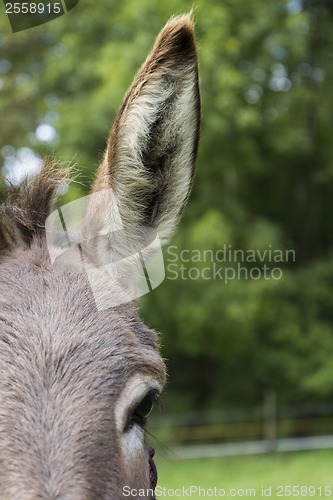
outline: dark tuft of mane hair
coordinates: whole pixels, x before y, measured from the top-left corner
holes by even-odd
[[[11,186],[6,189],[5,196],[5,201],[0,207],[0,254],[9,251],[14,247],[21,244],[29,247],[35,238],[42,237],[45,233],[45,223],[47,218],[51,212],[57,196],[57,189],[61,183],[68,179],[68,171],[62,167],[55,160],[48,160],[43,163],[41,170],[33,180],[26,178],[17,186]]]

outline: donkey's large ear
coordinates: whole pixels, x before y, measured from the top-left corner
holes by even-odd
[[[173,233],[190,191],[198,146],[200,115],[200,103],[197,62],[193,23],[190,14],[170,19],[160,33],[150,54],[143,65],[126,95],[112,128],[103,162],[98,171],[93,190],[94,193],[111,188],[111,196],[104,198],[110,201],[103,204],[102,213],[99,205],[95,220],[103,220],[103,228],[99,228],[106,236],[120,227],[117,220],[120,216],[122,227],[150,227],[155,229],[163,243],[167,241]]]

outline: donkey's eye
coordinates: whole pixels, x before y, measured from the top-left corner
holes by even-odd
[[[155,403],[159,403],[160,399],[158,394],[154,389],[147,394],[145,396],[135,407],[129,414],[125,428],[126,431],[135,424],[139,425],[140,427],[144,427],[147,419],[153,408]]]

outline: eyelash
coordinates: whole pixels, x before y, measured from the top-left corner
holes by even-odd
[[[148,417],[152,410],[155,404],[161,408],[163,406],[161,396],[156,390],[152,390],[147,393],[137,405],[129,412],[124,430],[126,432],[135,425],[139,425],[141,428],[145,428],[146,422]]]

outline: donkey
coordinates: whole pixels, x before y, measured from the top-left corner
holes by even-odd
[[[136,76],[124,99],[111,130],[105,154],[98,170],[92,193],[113,193],[91,201],[86,213],[79,244],[65,252],[60,265],[51,259],[45,227],[57,194],[57,188],[64,173],[54,162],[46,161],[40,173],[31,181],[24,181],[14,193],[9,193],[1,211],[0,230],[0,499],[5,500],[114,500],[122,498],[154,498],[154,468],[145,436],[145,424],[151,409],[162,389],[166,378],[165,364],[160,355],[157,334],[141,321],[131,301],[99,310],[85,268],[71,264],[77,248],[101,277],[111,251],[119,242],[113,227],[149,227],[155,229],[163,243],[167,242],[174,230],[189,195],[199,140],[200,105],[197,62],[193,23],[190,14],[170,19],[160,33],[150,54]],[[127,292],[116,275],[107,277],[108,287],[101,286],[100,295],[107,293],[115,297]]]

